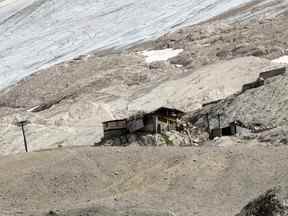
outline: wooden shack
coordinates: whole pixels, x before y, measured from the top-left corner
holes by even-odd
[[[229,125],[229,126],[221,128],[215,128],[209,131],[209,139],[211,139],[211,140],[217,137],[228,136],[235,136],[237,133],[237,126],[236,122],[231,122]]]
[[[177,121],[185,114],[182,111],[175,109],[165,107],[161,107],[149,113],[143,113],[132,116],[126,119],[115,120],[103,122],[104,140],[117,138],[122,137],[127,137],[127,134],[136,132],[157,133],[161,133],[167,131],[173,130],[177,130],[178,126]]]
[[[141,131],[153,133],[161,133],[167,131],[173,130],[177,130],[178,124],[177,126],[177,122],[185,113],[179,110],[171,108],[163,107],[161,107],[156,110],[146,114],[143,116],[143,120],[144,126],[141,130]]]
[[[179,110],[163,107],[161,107],[156,110],[149,113],[139,113],[128,118],[124,119],[114,120],[103,122],[104,136],[99,144],[103,143],[108,140],[113,140],[114,144],[124,145],[128,143],[128,135],[136,132],[153,133],[160,133],[171,130],[178,130],[178,121],[185,113]]]
[[[127,134],[128,133],[127,126],[127,119],[121,119],[119,120],[114,120],[103,122],[104,138],[107,139],[118,137],[120,137]]]

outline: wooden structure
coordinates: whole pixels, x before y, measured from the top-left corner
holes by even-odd
[[[278,68],[270,70],[260,73],[258,79],[256,81],[249,83],[246,84],[242,86],[242,90],[241,93],[242,93],[249,89],[257,88],[264,85],[266,79],[267,79],[271,78],[275,76],[284,75],[286,71],[286,67],[280,67],[282,68]]]
[[[107,138],[111,138],[118,137],[124,135],[128,133],[127,126],[127,119],[121,119],[119,120],[115,120],[103,122],[104,137]]]
[[[179,110],[165,107],[162,107],[158,109],[149,113],[145,114],[143,118],[144,126],[141,130],[141,131],[153,133],[161,133],[165,131],[176,130],[177,130],[178,125],[177,124],[177,120],[179,120],[185,113]]]
[[[115,120],[103,122],[104,140],[125,137],[127,141],[127,134],[136,132],[157,133],[161,133],[165,131],[173,130],[177,130],[178,128],[177,122],[185,113],[179,110],[165,107],[161,107],[156,110],[149,113],[144,113],[136,115],[126,119]],[[121,141],[122,144],[122,140]]]
[[[221,101],[223,101],[223,99],[217,99],[219,100],[212,101],[202,104],[202,108],[207,106],[216,104],[220,102]]]
[[[218,123],[217,127],[215,127],[211,129],[210,126],[211,126],[209,118],[209,114],[207,112],[206,116],[207,126],[207,131],[209,134],[209,139],[212,140],[217,137],[228,136],[235,136],[237,133],[237,127],[239,127],[238,121],[231,122],[228,126],[224,127],[221,124],[221,115],[219,112],[217,115],[217,119]]]
[[[235,136],[237,133],[237,126],[235,122],[233,122],[229,124],[229,126],[221,128],[222,127],[218,128],[215,128],[211,130],[210,129],[209,135],[209,139],[211,139],[211,140],[217,137],[228,136]]]
[[[134,115],[129,117],[129,119],[127,121],[127,128],[130,133],[136,132],[137,131],[143,128],[144,127],[144,123],[143,118],[145,114],[143,113],[138,113]]]
[[[286,67],[280,67],[282,68],[278,68],[266,71],[259,74],[259,78],[261,78],[265,80],[272,77],[282,75],[284,75],[286,71]]]
[[[249,83],[243,85],[242,87],[242,91],[241,91],[242,93],[246,91],[247,90],[255,88],[257,88],[264,85],[265,80],[262,78],[258,78],[256,81]]]

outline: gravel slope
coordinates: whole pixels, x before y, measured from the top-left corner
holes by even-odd
[[[16,212],[23,212],[19,215],[29,215],[29,212],[35,212],[34,216],[50,210],[62,210],[103,206],[109,209],[127,209],[131,208],[173,212],[178,216],[190,215],[209,216],[228,216],[235,215],[249,201],[268,189],[278,185],[286,186],[287,182],[287,147],[272,148],[237,145],[231,140],[232,146],[223,148],[218,147],[198,148],[124,148],[85,148],[63,149],[4,157],[0,158],[0,210],[16,216]]]

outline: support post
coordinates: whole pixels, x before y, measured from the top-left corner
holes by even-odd
[[[156,131],[155,138],[155,143],[157,147],[158,141],[157,137],[158,131],[158,116],[155,116],[155,133]]]
[[[221,125],[221,116],[219,112],[218,114],[218,130],[219,128],[220,138],[222,136]]]
[[[210,126],[209,117],[209,113],[207,113],[206,116],[207,126],[207,130],[210,135]]]

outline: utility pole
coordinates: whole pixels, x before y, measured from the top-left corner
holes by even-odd
[[[24,126],[30,123],[30,122],[26,120],[24,121],[20,121],[15,124],[19,127],[21,127],[23,137],[24,143],[25,151],[28,152],[28,147],[25,133],[25,129]]]

